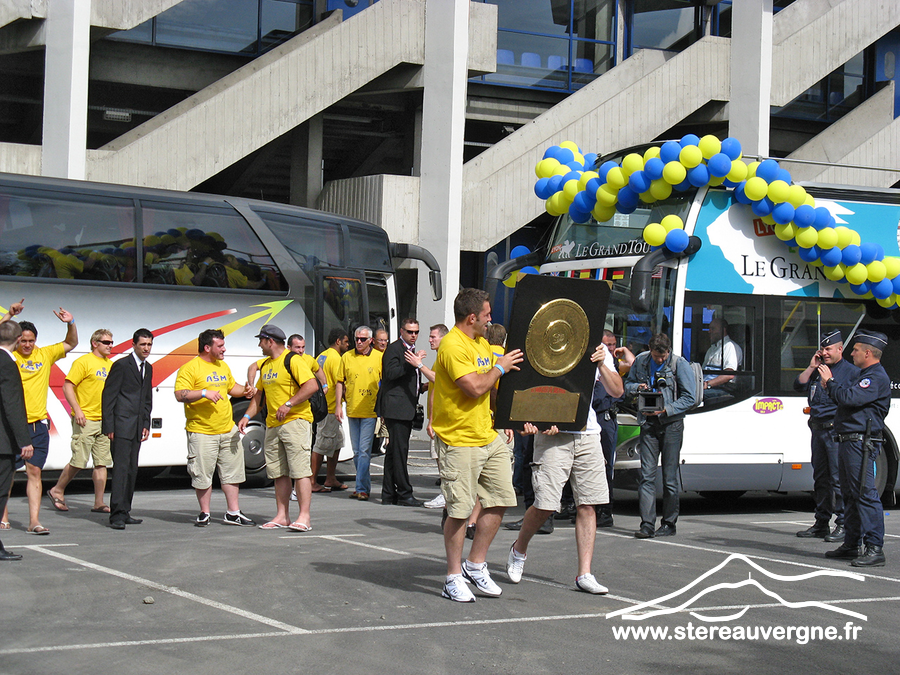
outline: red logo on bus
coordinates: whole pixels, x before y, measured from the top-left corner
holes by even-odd
[[[774,225],[767,224],[761,219],[757,218],[753,220],[754,232],[757,237],[770,236],[775,234],[774,229]]]

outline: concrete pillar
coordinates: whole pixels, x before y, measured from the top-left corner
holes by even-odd
[[[80,179],[85,178],[86,150],[91,0],[47,0],[45,75],[43,106],[42,175]]]
[[[770,109],[772,74],[772,61],[773,5],[772,0],[742,0],[732,4],[731,73],[731,95],[729,109],[729,133],[741,142],[744,155],[755,155],[768,156],[770,129]]]
[[[425,327],[440,322],[453,326],[453,301],[459,289],[460,244],[462,211],[463,148],[466,100],[469,0],[426,0],[425,51],[421,165],[419,243],[433,253],[443,272],[444,296],[440,304],[431,302],[425,273],[419,274],[419,321]]]
[[[321,114],[317,114],[293,130],[291,137],[290,204],[311,208],[315,208],[317,200],[323,189],[323,118]]]

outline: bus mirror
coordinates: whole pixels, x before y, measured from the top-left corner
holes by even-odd
[[[429,271],[429,280],[433,301],[440,301],[442,298],[442,279],[440,270],[432,270]]]

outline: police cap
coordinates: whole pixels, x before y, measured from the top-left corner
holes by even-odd
[[[883,333],[872,331],[859,330],[855,337],[856,342],[860,343],[869,344],[883,351],[887,346],[887,336]]]
[[[819,346],[823,348],[839,343],[844,342],[840,330],[832,330],[830,331],[826,331],[821,334]]]

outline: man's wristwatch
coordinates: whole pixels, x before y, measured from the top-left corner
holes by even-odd
[[[289,409],[293,407],[293,403],[289,400],[287,401],[286,401],[284,405],[289,408]]]

